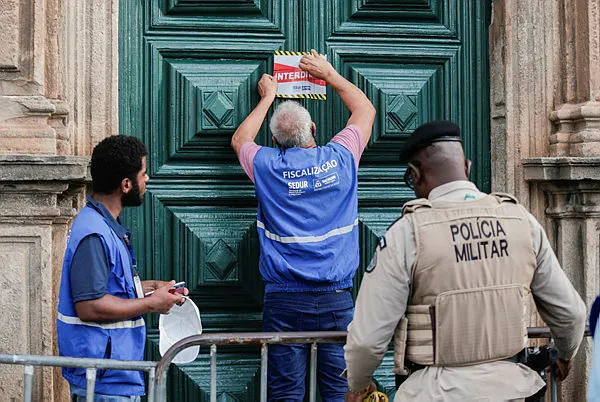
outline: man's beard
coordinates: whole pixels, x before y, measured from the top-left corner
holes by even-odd
[[[123,207],[128,207],[132,206],[133,207],[141,205],[143,202],[143,197],[140,193],[140,189],[138,184],[137,179],[132,181],[132,190],[128,193],[123,195],[121,200]]]

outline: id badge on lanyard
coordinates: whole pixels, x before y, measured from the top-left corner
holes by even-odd
[[[135,288],[135,290],[137,298],[144,298],[144,293],[143,288],[141,282],[141,280],[137,271],[137,269],[133,269],[132,271]]]
[[[124,241],[127,247],[131,260],[132,264],[131,268],[134,285],[135,289],[136,297],[139,298],[144,298],[144,293],[140,278],[138,272],[137,267],[136,258],[130,243],[129,237],[126,233],[124,236]]]

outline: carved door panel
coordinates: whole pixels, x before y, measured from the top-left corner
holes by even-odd
[[[252,183],[245,177],[229,144],[231,135],[260,99],[255,88],[262,73],[272,73],[274,50],[306,51],[313,48],[326,53],[336,69],[362,89],[373,102],[378,112],[371,140],[365,150],[359,170],[359,205],[361,261],[355,284],[359,284],[379,237],[400,214],[401,205],[415,195],[401,182],[405,167],[398,162],[398,153],[408,135],[419,125],[433,119],[451,119],[460,123],[468,154],[475,163],[473,180],[484,190],[489,190],[489,99],[487,40],[489,6],[486,2],[447,0],[122,0],[120,6],[120,121],[122,134],[139,136],[149,147],[148,163],[150,179],[144,206],[126,212],[127,223],[135,229],[135,246],[146,278],[186,280],[194,301],[199,306],[205,331],[258,331],[261,326],[262,283],[258,270],[258,246],[256,232],[256,202]],[[257,400],[259,369],[258,349],[219,349],[219,400]],[[328,88],[328,101],[304,101],[317,126],[317,142],[323,144],[344,127],[349,115],[339,98]],[[199,400],[208,397],[208,360],[200,358],[195,364],[172,370],[172,400]],[[157,358],[157,316],[148,319],[150,358]],[[378,373],[378,380],[392,393],[391,359],[386,358]],[[255,139],[261,145],[273,145],[266,122]]]

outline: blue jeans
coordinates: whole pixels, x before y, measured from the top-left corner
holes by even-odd
[[[94,398],[94,402],[141,402],[141,396],[130,396],[108,395],[101,394],[95,393]],[[72,402],[85,402],[86,398],[86,389],[78,387],[70,383],[70,390]]]
[[[353,301],[349,291],[329,291],[323,292],[266,293],[264,298],[263,319],[263,332],[310,331],[345,331],[353,317]],[[299,345],[269,345],[268,359],[269,363],[268,376],[269,401],[302,401],[306,390],[306,377],[310,344]],[[321,398],[325,402],[343,401],[347,388],[347,380],[339,376],[345,367],[343,344],[319,344],[317,355],[317,381]]]

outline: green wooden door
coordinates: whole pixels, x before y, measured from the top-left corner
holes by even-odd
[[[366,92],[378,111],[371,140],[363,156],[359,172],[359,203],[361,263],[356,279],[358,284],[373,252],[376,240],[399,215],[402,204],[414,195],[401,181],[405,166],[398,163],[398,152],[408,135],[421,123],[440,118],[456,120],[463,130],[467,152],[475,164],[473,180],[484,190],[488,190],[490,177],[487,31],[489,6],[486,1],[434,0],[124,0],[120,1],[120,132],[140,137],[147,145],[150,181],[144,207],[128,211],[125,219],[135,230],[135,245],[145,277],[185,280],[201,312],[205,331],[260,331],[262,287],[257,265],[256,203],[252,184],[244,175],[229,144],[232,133],[259,100],[255,85],[263,72],[271,73],[274,50],[306,51],[313,48],[326,53],[336,69]],[[219,359],[219,401],[257,400],[259,360],[256,348],[223,349]],[[208,359],[199,359],[195,364],[173,370],[171,400],[198,400],[208,397]],[[328,90],[328,101],[305,101],[317,126],[318,142],[324,144],[343,127],[349,116],[338,97]],[[392,390],[391,360],[387,357],[376,378],[391,394]],[[156,343],[157,318],[149,319],[149,358],[158,358]],[[257,137],[258,144],[273,145],[266,124]]]

